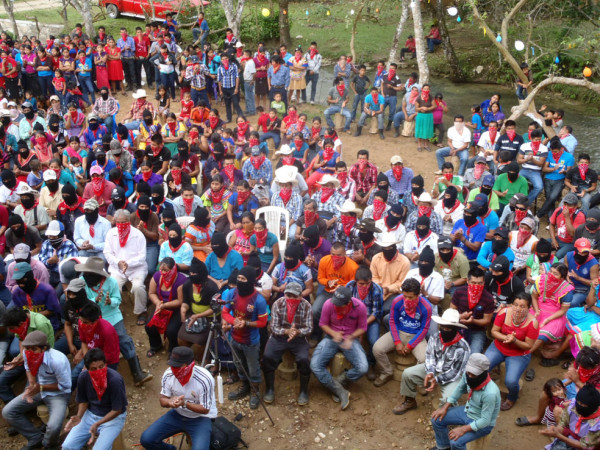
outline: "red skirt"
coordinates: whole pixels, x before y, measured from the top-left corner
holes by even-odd
[[[121,81],[124,79],[124,75],[123,68],[121,60],[107,60],[108,74],[108,81]]]
[[[109,88],[109,80],[108,71],[106,66],[96,66],[96,82],[98,89],[100,89],[104,87]]]

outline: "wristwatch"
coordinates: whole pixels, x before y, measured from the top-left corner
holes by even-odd
[[[44,385],[39,385],[39,389],[40,393],[42,393],[44,389],[43,386]]]

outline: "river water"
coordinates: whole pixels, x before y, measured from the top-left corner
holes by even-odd
[[[446,79],[434,79],[430,81],[432,94],[442,92],[450,112],[444,116],[444,121],[447,127],[451,126],[454,114],[461,114],[465,116],[465,120],[469,122],[471,115],[471,105],[478,104],[491,97],[493,93],[501,94],[501,104],[506,117],[510,116],[511,108],[518,103],[514,89],[494,84],[456,84]],[[594,168],[600,167],[600,148],[597,144],[600,140],[600,116],[590,114],[587,110],[586,105],[565,99],[556,94],[556,100],[552,101],[552,97],[544,96],[543,98],[549,109],[561,109],[565,111],[564,123],[573,127],[573,133],[579,143],[575,153],[586,152],[592,155],[592,164]],[[321,68],[318,86],[317,97],[324,105],[327,94],[333,83],[333,68],[330,66]],[[524,133],[530,120],[528,117],[523,116],[517,122],[517,130],[520,134]],[[400,69],[399,75],[404,82],[412,70]],[[538,109],[544,103],[540,97],[536,103]],[[373,72],[368,70],[367,75],[373,82]]]

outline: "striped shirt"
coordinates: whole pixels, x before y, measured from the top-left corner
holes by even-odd
[[[430,338],[428,342],[425,358],[425,364],[426,372],[433,374],[438,384],[444,385],[458,380],[464,371],[470,354],[470,347],[465,339],[461,339],[457,342],[445,348],[438,334]]]
[[[414,336],[406,346],[412,350],[425,338],[429,329],[432,313],[432,306],[425,297],[419,295],[419,300],[414,317],[408,315],[404,307],[404,296],[401,294],[394,299],[391,309],[389,322],[391,334],[395,344],[401,342],[399,332],[403,332]]]
[[[217,81],[221,84],[222,88],[228,89],[229,88],[236,88],[236,81],[239,77],[237,66],[234,64],[230,64],[228,71],[222,66],[220,66],[217,72]]]
[[[278,336],[285,337],[285,330],[290,329],[291,325],[287,318],[287,306],[285,298],[283,297],[276,300],[272,307],[271,314],[272,319],[271,326],[273,334]],[[313,326],[313,321],[311,305],[307,300],[302,299],[294,315],[293,322],[296,328],[299,332],[299,337],[305,337],[311,334]]]
[[[195,364],[192,376],[186,385],[182,386],[172,372],[170,366],[163,374],[161,386],[161,395],[168,397],[173,397],[184,396],[184,406],[186,402],[201,405],[210,411],[206,414],[201,414],[194,412],[183,406],[175,409],[176,412],[185,417],[190,418],[198,418],[203,417],[212,419],[217,417],[217,409],[214,388],[214,380],[209,371]]]

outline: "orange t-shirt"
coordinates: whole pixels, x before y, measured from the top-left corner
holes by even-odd
[[[358,268],[358,264],[347,256],[344,263],[338,270],[334,269],[331,254],[323,257],[320,261],[318,269],[318,282],[324,286],[327,292],[334,292],[338,286],[345,286],[349,281],[354,280],[356,272]],[[336,280],[339,282],[334,287],[330,288],[327,282],[331,280]]]

